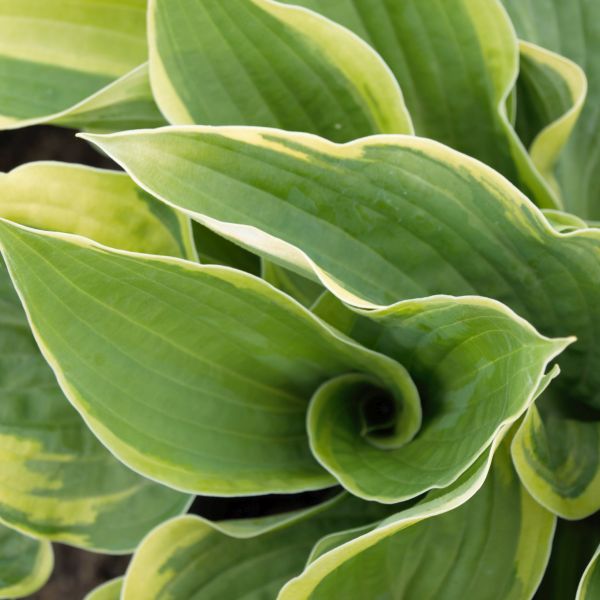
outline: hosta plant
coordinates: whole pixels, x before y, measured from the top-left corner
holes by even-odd
[[[24,597],[42,585],[52,570],[51,540],[105,553],[134,553],[126,574],[90,592],[88,599],[461,599],[600,598],[600,371],[600,4],[594,0],[148,0],[0,0],[0,126],[7,130],[45,122],[84,131],[79,134],[125,172],[50,162],[28,163],[0,176],[0,244],[3,256],[0,373],[0,597]],[[319,491],[319,502],[251,518],[207,520],[201,507],[224,499]]]

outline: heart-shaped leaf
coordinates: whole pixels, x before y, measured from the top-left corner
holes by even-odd
[[[305,412],[312,392],[327,378],[352,371],[364,371],[392,390],[405,410],[402,427],[408,437],[418,428],[421,410],[416,390],[404,368],[393,360],[364,349],[330,329],[302,307],[261,280],[228,268],[109,250],[82,238],[33,231],[4,223],[3,238],[10,271],[26,278],[17,283],[40,345],[72,403],[85,415],[88,425],[123,461],[149,476],[182,489],[222,495],[301,490],[329,486],[334,481],[311,456],[305,431]]]

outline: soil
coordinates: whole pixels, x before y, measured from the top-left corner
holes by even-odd
[[[94,150],[85,142],[75,137],[73,131],[49,126],[38,126],[0,133],[0,170],[5,172],[27,162],[43,160],[52,160],[79,163],[102,168],[118,168],[114,162]],[[61,544],[54,544],[55,558],[55,568],[50,580],[40,591],[28,598],[32,600],[80,600],[91,590],[100,584],[124,573],[130,558],[129,556],[110,556],[93,553]],[[297,509],[315,504],[334,494],[336,489],[292,495],[272,495],[250,498],[221,499],[205,497],[197,497],[189,512],[214,520],[257,517]]]

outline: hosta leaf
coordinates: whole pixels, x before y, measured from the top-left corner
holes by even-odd
[[[600,454],[600,422],[581,422],[563,415],[549,412],[543,420],[537,407],[532,406],[514,440],[512,448],[516,466],[521,478],[528,483],[529,489],[534,496],[550,504],[557,513],[566,518],[577,518],[594,513],[597,509],[600,496],[600,470],[596,464]]]
[[[494,454],[511,426],[507,425],[501,429],[485,452],[480,455],[477,459],[453,484],[442,490],[433,490],[423,497],[418,503],[414,501],[395,505],[387,505],[392,515],[385,520],[333,533],[323,537],[314,545],[307,562],[307,566],[323,555],[361,536],[366,535],[367,548],[370,544],[371,534],[378,525],[391,525],[384,530],[384,536],[395,533],[398,529],[395,523],[399,523],[399,529],[425,518],[446,512],[454,509],[470,499],[480,488],[486,480]],[[334,553],[332,563],[326,563],[326,572],[331,567],[344,562],[347,558],[342,554]],[[360,541],[356,549],[360,552],[362,548]],[[415,510],[405,511],[411,506],[416,506]],[[379,540],[379,535],[375,535],[375,542]],[[312,572],[307,578],[312,578]]]
[[[121,600],[121,591],[123,586],[124,578],[122,577],[118,577],[107,582],[97,587],[85,596],[84,600]]]
[[[195,256],[189,221],[186,217],[171,210],[139,188],[123,173],[57,162],[36,162],[23,165],[6,174],[0,174],[0,216],[21,223],[43,229],[62,231],[82,235],[110,246],[147,253],[191,257]]]
[[[150,533],[137,550],[127,572],[122,596],[123,600],[135,600],[142,598],[181,600],[203,599],[258,600],[274,597],[285,582],[302,571],[311,548],[320,537],[333,531],[382,519],[386,511],[381,507],[346,497],[335,499],[302,513],[301,518],[291,522],[284,521],[258,535],[243,539],[231,537],[228,522],[213,523],[191,515],[170,520]],[[268,522],[273,518],[255,519],[255,525],[264,520]]]
[[[600,314],[596,309],[600,301],[600,229],[585,229],[560,234],[512,184],[480,163],[432,141],[408,136],[373,137],[340,146],[315,137],[266,129],[184,127],[89,137],[123,165],[138,183],[171,206],[179,207],[203,224],[281,264],[318,278],[328,289],[348,303],[364,307],[386,306],[403,298],[442,293],[460,295],[476,293],[502,301],[530,321],[546,336],[576,335],[578,340],[560,359],[562,374],[550,391],[563,416],[579,421],[580,443],[588,446],[576,455],[581,461],[578,484],[570,487],[572,515],[585,516],[592,508],[576,499],[591,487],[598,471],[599,457],[595,424],[586,417],[587,406],[600,408],[600,344]],[[525,481],[534,497],[562,515],[561,508],[553,496],[566,494],[565,487],[550,474],[530,470],[532,479],[547,478],[555,493],[551,496],[536,496],[537,482]],[[556,450],[567,465],[572,454]],[[595,509],[600,509],[600,496],[596,495]]]
[[[567,2],[563,0],[503,0],[520,37],[560,54],[579,64],[586,74],[588,81],[588,92],[586,101],[577,125],[559,161],[557,175],[566,209],[584,218],[600,220],[600,199],[598,193],[600,186],[600,137],[598,133],[600,122],[600,3],[590,0],[574,0]],[[524,97],[518,101],[532,102],[531,98]],[[552,97],[543,99],[546,104]]]
[[[407,437],[419,427],[420,407],[417,392],[404,368],[393,360],[361,348],[319,322],[312,314],[259,279],[224,267],[199,265],[190,262],[111,251],[81,238],[28,230],[5,223],[1,235],[6,256],[41,347],[71,401],[84,415],[89,426],[119,458],[144,474],[183,489],[225,495],[272,491],[292,491],[331,485],[333,480],[311,457],[305,431],[305,414],[309,397],[323,380],[355,370],[369,374],[389,388],[403,408],[402,430]]]
[[[153,99],[150,85],[148,64],[144,63],[95,93],[52,121],[54,124],[81,129],[88,131],[107,132],[129,129],[158,127],[167,124]]]
[[[138,66],[146,59],[145,20],[146,0],[56,0],[49,2],[42,0],[1,0],[0,10],[0,128],[13,128],[54,120],[66,115],[70,109]]]
[[[575,215],[561,211],[548,209],[542,211],[549,223],[559,232],[567,232],[579,229],[585,229],[590,225]]]
[[[154,95],[161,110],[171,123],[262,125],[317,133],[340,142],[377,132],[410,133],[412,126],[397,84],[386,65],[370,47],[352,33],[322,17],[301,8],[285,6],[271,0],[181,0],[176,3],[165,0],[151,0],[149,8],[149,45],[151,81]]]
[[[600,596],[600,545],[585,571],[577,592],[576,600],[593,600]]]
[[[164,519],[183,512],[189,504],[188,498],[142,478],[119,463],[95,438],[61,392],[50,369],[37,349],[18,298],[3,265],[0,275],[0,299],[4,315],[0,323],[0,334],[3,401],[0,413],[0,518],[15,527],[38,536],[64,541],[89,548],[120,552],[131,550],[149,529]],[[125,174],[57,163],[32,163],[0,176],[0,214],[39,227],[60,229],[89,236],[109,244],[149,252],[182,255],[190,225],[134,185]]]
[[[527,146],[532,160],[540,173],[550,182],[557,197],[562,195],[555,179],[554,170],[557,160],[575,125],[583,107],[587,90],[587,81],[584,73],[578,65],[561,56],[533,44],[521,41],[520,46],[520,68],[517,91],[519,102],[517,114],[517,129],[522,140]]]
[[[370,447],[403,447],[411,457],[411,439],[420,427],[421,409],[417,391],[409,375],[399,362],[365,349],[331,330],[300,306],[259,279],[225,268],[106,250],[80,238],[32,231],[5,223],[1,235],[6,258],[42,348],[72,402],[85,415],[88,425],[123,461],[147,475],[181,489],[224,495],[323,487],[334,482],[311,456],[305,431],[305,415],[311,394],[323,383],[348,374],[360,380],[361,392],[348,394],[342,423],[363,415],[367,423],[347,428],[345,435],[364,440],[355,446],[371,457]],[[536,390],[547,362],[565,346],[565,340],[546,340],[499,303],[484,300],[444,298],[410,302],[391,308],[416,322],[415,329],[398,327],[409,359],[411,344],[420,342],[419,332],[435,325],[426,315],[448,309],[452,318],[479,321],[479,342],[472,344],[475,328],[451,337],[444,349],[449,352],[453,344],[462,346],[455,361],[442,362],[441,370],[462,367],[454,380],[449,375],[436,399],[455,412],[472,403],[462,416],[465,432],[475,433],[471,445],[446,445],[448,462],[437,453],[428,463],[437,466],[437,478],[418,473],[414,484],[403,484],[404,468],[382,449],[376,450],[387,469],[400,469],[396,485],[374,494],[377,473],[370,473],[361,495],[394,502],[452,482],[490,445],[501,426],[519,417]],[[393,408],[393,423],[386,423],[385,440],[370,420],[371,395],[384,396]],[[444,439],[452,419],[440,409],[439,424],[426,423],[419,437],[432,428]],[[436,359],[415,362],[415,376],[421,377]],[[505,406],[507,384],[516,388],[511,403]],[[516,367],[510,379],[504,369]],[[169,400],[169,413],[163,409],[166,396]],[[472,370],[481,369],[481,380]]]
[[[37,536],[66,542],[87,548],[115,552],[130,551],[151,528],[165,519],[185,511],[190,502],[188,497],[149,481],[132,472],[115,459],[95,438],[61,392],[52,372],[40,354],[31,335],[27,320],[3,265],[0,280],[0,299],[3,317],[0,321],[0,371],[2,375],[3,400],[0,409],[0,519],[14,527]]]
[[[386,597],[392,592],[396,598],[418,598],[423,600],[476,598],[480,600],[522,600],[531,598],[540,581],[548,560],[556,518],[535,502],[526,492],[512,468],[506,443],[495,455],[491,471],[481,489],[473,496],[473,485],[466,493],[466,502],[456,507],[456,499],[446,494],[441,497],[446,501],[436,503],[436,497],[428,498],[416,506],[387,519],[368,533],[346,542],[323,554],[307,566],[305,572],[285,586],[279,596],[280,600],[328,599],[335,598],[354,599]]]
[[[373,46],[391,68],[402,89],[417,135],[435,139],[485,162],[506,176],[541,206],[550,207],[558,205],[559,200],[529,157],[512,126],[506,106],[519,69],[519,51],[518,42],[509,19],[499,0],[384,0],[376,2],[369,0],[285,0],[291,4],[299,4],[315,10],[352,30]]]
[[[297,300],[305,306],[311,307],[324,292],[323,286],[311,279],[302,276],[267,260],[262,261],[261,277],[276,287]]]
[[[53,555],[51,546],[49,542],[36,540],[0,524],[0,598],[12,599],[27,596],[42,587],[49,577],[53,567]]]
[[[536,393],[547,363],[564,345],[564,341],[545,339],[509,311],[498,310],[498,304],[484,299],[432,297],[422,301],[406,301],[383,310],[367,312],[344,330],[362,344],[394,358],[406,366],[418,387],[426,410],[424,424],[416,438],[398,448],[391,435],[373,440],[360,435],[361,423],[359,410],[348,409],[348,400],[359,393],[361,383],[354,374],[326,382],[313,397],[308,416],[308,428],[313,452],[322,464],[348,489],[356,495],[381,502],[395,502],[413,497],[426,490],[449,485],[475,461],[501,431],[524,411]],[[387,452],[379,450],[383,444]]]

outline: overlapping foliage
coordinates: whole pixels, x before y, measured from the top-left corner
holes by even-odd
[[[519,600],[537,597],[595,599],[599,592],[600,424],[600,217],[599,179],[600,4],[589,0],[286,0],[59,0],[0,1],[0,128],[11,129],[45,122],[85,130],[79,135],[115,161],[126,173],[40,161],[0,175],[0,244],[3,256],[0,372],[4,397],[0,411],[0,597],[23,597],[43,584],[52,570],[51,540],[107,553],[135,553],[126,574],[89,594],[91,599],[358,599],[369,598]],[[316,506],[255,519],[214,522],[186,513],[195,495],[243,497],[333,488],[337,494]],[[579,550],[564,569],[560,563],[575,539]]]

